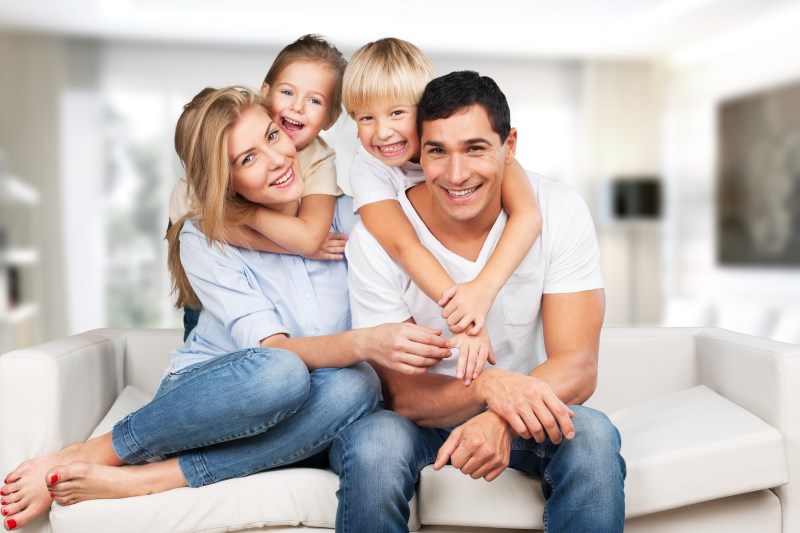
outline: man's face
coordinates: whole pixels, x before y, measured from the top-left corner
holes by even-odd
[[[500,210],[500,189],[506,164],[513,162],[516,139],[516,132],[513,128],[508,138],[504,141],[493,131],[486,111],[481,105],[474,105],[457,112],[448,118],[424,122],[422,126],[420,162],[426,179],[426,183],[436,202],[448,217],[459,222],[472,220],[489,210],[496,216],[495,209]]]

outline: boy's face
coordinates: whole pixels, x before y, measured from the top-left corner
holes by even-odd
[[[273,119],[292,140],[298,150],[303,150],[327,125],[330,108],[330,101],[333,90],[333,78],[328,67],[320,62],[295,61],[286,66],[281,72],[272,86],[266,85],[262,86],[262,94],[267,98]]]
[[[368,109],[360,110],[353,113],[357,126],[359,139],[366,150],[386,164],[393,167],[400,166],[409,161],[417,162],[419,158],[419,138],[416,126],[416,105],[407,105],[378,101],[370,104]]]

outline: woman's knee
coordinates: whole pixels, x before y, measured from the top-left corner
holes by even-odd
[[[280,410],[295,410],[300,407],[309,395],[310,387],[310,379],[308,370],[304,362],[295,354],[286,350],[269,348],[252,349],[246,358],[239,362],[243,376],[243,385],[239,395],[239,401],[244,409],[258,412]]]
[[[350,367],[335,369],[323,369],[312,374],[312,387],[318,384],[324,391],[324,395],[337,404],[344,411],[349,413],[358,412],[365,414],[373,412],[380,398],[381,388],[380,381],[372,367],[366,363],[360,363]]]

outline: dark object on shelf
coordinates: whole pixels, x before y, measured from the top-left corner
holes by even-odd
[[[612,215],[618,219],[655,219],[660,218],[662,209],[661,192],[661,180],[654,176],[641,176],[643,177],[617,178],[612,181],[612,198],[613,204]]]
[[[20,272],[18,268],[14,266],[10,266],[8,269],[8,301],[10,306],[14,307],[21,303],[21,287]]]

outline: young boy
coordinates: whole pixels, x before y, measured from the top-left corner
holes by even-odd
[[[524,170],[515,160],[502,184],[502,203],[510,218],[500,240],[484,269],[472,280],[457,285],[428,250],[421,245],[397,201],[397,195],[425,180],[419,163],[420,143],[416,118],[416,104],[426,85],[435,75],[427,55],[410,43],[396,38],[386,38],[362,46],[352,57],[345,71],[343,86],[343,101],[346,111],[356,122],[361,145],[358,149],[351,169],[350,182],[354,197],[354,209],[358,211],[365,226],[386,251],[399,263],[426,295],[443,307],[442,315],[453,333],[451,343],[459,352],[457,375],[467,385],[480,374],[486,362],[495,363],[488,334],[483,326],[485,317],[500,289],[525,256],[540,233],[542,220],[537,201]],[[475,194],[476,188],[448,191],[453,200]]]

